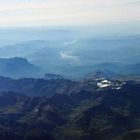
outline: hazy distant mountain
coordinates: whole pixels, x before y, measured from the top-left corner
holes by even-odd
[[[109,71],[105,70],[107,71],[103,70],[105,71],[98,70],[100,71],[95,71],[90,73],[85,76],[85,79],[93,79],[104,78],[115,79],[119,76],[117,74],[113,72],[108,70]]]
[[[42,75],[43,73],[42,74],[43,70],[41,68],[30,63],[25,59],[23,58],[16,57],[14,58],[0,58],[0,76],[11,77],[15,78],[26,77],[38,77]]]
[[[0,47],[0,56],[5,58],[6,57],[24,57],[33,53],[37,52],[41,49],[47,46],[47,42],[43,40],[33,40],[31,41],[26,41],[19,43],[11,45],[7,45],[7,46]]]
[[[122,75],[131,75],[129,74],[135,75],[139,75],[140,73],[140,63],[129,64],[115,63],[101,63],[103,64],[99,64],[95,65],[94,69],[100,70],[106,72],[108,71],[111,75],[112,71],[114,73]]]
[[[90,36],[86,38],[82,39],[77,37],[70,34],[66,38],[60,39],[59,37],[51,40],[47,39],[49,38],[45,38],[38,40],[26,41],[13,45],[5,46],[0,48],[0,57],[15,57],[17,56],[27,58],[31,62],[45,69],[47,73],[51,73],[63,75],[69,78],[78,78],[91,72],[94,70],[101,70],[109,67],[109,70],[113,72],[120,72],[127,73],[128,68],[121,68],[121,65],[131,64],[135,64],[140,62],[140,56],[139,58],[140,50],[139,46],[140,44],[140,36],[133,36],[122,38],[118,38],[114,39],[110,38],[104,39],[95,39]],[[67,34],[67,32],[63,32],[63,36]],[[133,70],[129,72],[137,72]],[[51,30],[49,33],[51,34]]]

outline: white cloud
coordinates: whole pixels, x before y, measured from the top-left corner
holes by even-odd
[[[61,58],[73,64],[78,64],[79,66],[80,62],[79,56],[74,55],[71,51],[61,51],[60,54]]]
[[[62,45],[67,46],[73,45],[77,43],[77,40],[73,40],[66,42]]]

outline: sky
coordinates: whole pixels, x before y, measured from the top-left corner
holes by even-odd
[[[140,0],[21,0],[0,0],[0,26],[55,26],[86,26],[107,25],[120,24],[125,25],[138,26],[139,28],[140,22]]]

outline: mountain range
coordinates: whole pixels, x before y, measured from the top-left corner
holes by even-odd
[[[42,29],[37,31],[31,31],[25,30],[23,34],[14,30],[5,34],[1,31],[1,37],[5,36],[9,42],[5,42],[5,47],[0,42],[0,128],[0,140],[140,140],[140,134],[140,59],[139,55],[140,53],[140,36],[133,36],[121,38],[101,38],[99,39],[91,37],[92,32],[89,36],[85,35],[89,31],[85,31],[84,35],[75,33],[77,31],[55,30],[42,32]],[[14,31],[16,35],[14,37]],[[28,40],[29,38],[33,40]]]
[[[0,140],[20,140],[66,140],[105,140],[103,139],[112,140],[126,140],[130,136],[132,140],[140,139],[139,134],[140,123],[139,121],[140,117],[140,113],[139,108],[140,104],[139,100],[140,96],[140,82],[136,81],[124,81],[112,80],[106,77],[104,77],[104,73],[98,72],[94,78],[87,78],[81,81],[73,81],[65,79],[51,79],[47,80],[43,79],[29,79],[29,78],[14,80],[15,79],[0,77],[0,90],[1,88],[0,97]],[[97,84],[104,81],[109,82],[108,86],[104,87],[99,87]]]
[[[59,74],[65,77],[70,78],[80,78],[88,73],[92,72],[94,70],[101,70],[101,68],[105,70],[109,70],[121,74],[139,74],[139,70],[138,66],[140,61],[139,57],[140,51],[139,47],[140,43],[140,36],[130,36],[122,38],[106,38],[108,39],[101,38],[101,39],[89,37],[85,38],[79,38],[71,34],[67,34],[67,32],[62,32],[65,37],[60,39],[59,37],[51,40],[47,38],[30,40],[17,43],[11,45],[1,46],[0,49],[0,56],[3,58],[12,58],[17,56],[20,57],[25,58],[31,63],[40,67],[46,71],[46,73],[50,73]]]
[[[84,67],[86,66],[70,66],[67,68],[62,69],[68,72],[67,73],[66,75],[65,73],[61,76],[56,69],[56,74],[49,73],[50,70],[48,70],[48,71],[30,62],[25,58],[18,57],[14,57],[12,58],[0,58],[0,76],[15,78],[35,78],[52,79],[63,79],[63,77],[69,78],[74,80],[84,78],[85,76],[88,77],[93,77],[94,74],[100,71],[103,75],[104,72],[104,75],[113,79],[113,77],[115,78],[119,78],[134,79],[134,80],[139,78],[140,72],[140,63],[132,64],[113,63],[106,63],[96,64],[92,66]],[[72,73],[75,69],[75,73],[73,76],[72,75]],[[62,72],[61,70],[60,74]],[[51,64],[51,59],[50,62]],[[60,68],[62,65],[59,67]],[[76,74],[77,72],[77,76]],[[75,77],[73,77],[74,76],[75,75]]]

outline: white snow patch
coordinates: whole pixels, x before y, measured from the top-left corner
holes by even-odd
[[[111,86],[111,82],[105,79],[105,80],[102,81],[97,83],[97,86],[101,88],[103,88]]]

